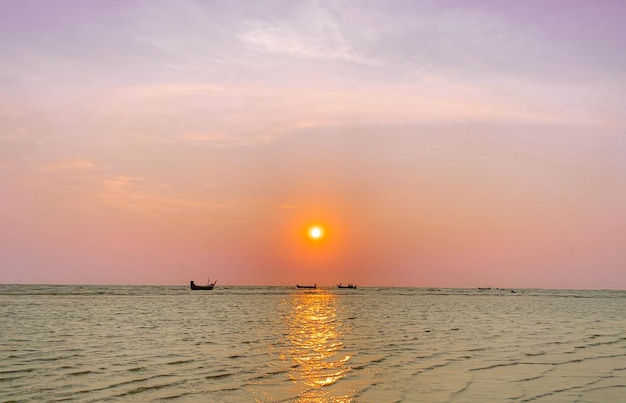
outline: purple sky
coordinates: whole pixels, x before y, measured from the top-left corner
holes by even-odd
[[[260,1],[6,1],[0,5],[0,283],[184,284],[193,279],[200,283],[210,276],[221,284],[291,285],[298,283],[457,287],[626,288],[626,24],[626,3],[619,1]],[[301,236],[311,224],[324,225],[328,236],[320,243]]]

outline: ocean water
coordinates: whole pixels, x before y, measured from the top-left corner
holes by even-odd
[[[45,401],[313,402],[626,402],[626,291],[511,290],[380,288],[298,290],[286,287],[217,287],[212,291],[191,291],[186,287],[0,285],[0,401]]]

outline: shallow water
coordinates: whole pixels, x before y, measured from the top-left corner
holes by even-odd
[[[603,402],[626,401],[626,291],[490,290],[379,288],[301,290],[282,287],[217,287],[212,291],[189,291],[187,287],[55,286],[0,285],[0,401],[91,401],[270,402],[526,402]]]

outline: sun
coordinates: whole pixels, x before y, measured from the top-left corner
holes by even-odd
[[[320,226],[317,225],[309,227],[308,232],[308,236],[312,239],[316,240],[320,239],[324,237],[324,228]]]

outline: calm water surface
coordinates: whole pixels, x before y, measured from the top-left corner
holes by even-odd
[[[626,291],[490,290],[374,288],[301,290],[282,287],[218,287],[212,291],[191,291],[184,287],[60,286],[0,285],[0,401],[90,401],[271,402],[608,402],[626,401]]]

